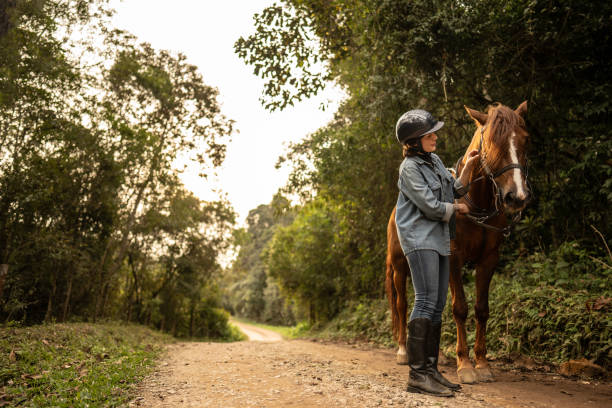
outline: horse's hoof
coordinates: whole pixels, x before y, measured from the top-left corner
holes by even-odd
[[[494,377],[491,371],[488,367],[484,367],[482,368],[476,367],[477,377],[478,377],[478,381],[483,382],[491,382],[495,381]]]
[[[396,363],[399,365],[407,365],[408,363],[408,358],[406,353],[399,353],[399,351],[396,355]]]
[[[467,368],[461,368],[457,370],[457,375],[459,379],[459,382],[463,384],[470,384],[477,383],[479,378],[477,373],[475,369],[470,367],[465,367]]]

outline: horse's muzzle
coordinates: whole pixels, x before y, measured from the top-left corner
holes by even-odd
[[[521,211],[525,208],[531,199],[531,192],[527,189],[524,195],[518,196],[516,192],[512,191],[509,191],[505,194],[503,199],[505,208],[510,213]]]

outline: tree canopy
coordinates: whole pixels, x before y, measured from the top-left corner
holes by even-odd
[[[206,85],[196,67],[187,63],[184,55],[158,50],[125,32],[108,29],[112,11],[105,0],[17,0],[2,3],[0,18],[0,263],[3,267],[0,285],[0,314],[5,320],[31,323],[52,320],[118,318],[150,324],[182,336],[222,336],[227,317],[217,309],[221,303],[216,282],[220,274],[219,255],[227,246],[235,215],[226,201],[204,202],[185,190],[175,164],[178,155],[190,155],[190,165],[199,166],[203,175],[223,162],[226,144],[234,124],[221,113],[215,88]]]
[[[397,199],[397,169],[402,158],[394,134],[395,121],[404,111],[416,108],[426,109],[447,123],[440,133],[438,153],[450,167],[464,151],[475,129],[462,106],[483,110],[496,100],[513,108],[526,99],[529,106],[527,124],[530,135],[529,178],[535,197],[505,248],[508,253],[528,254],[537,251],[553,251],[564,242],[575,242],[594,257],[606,260],[608,240],[612,232],[609,208],[612,197],[612,119],[610,101],[612,70],[609,63],[611,5],[596,2],[521,0],[500,1],[412,0],[360,1],[284,0],[254,16],[256,32],[235,42],[236,53],[266,82],[262,99],[268,109],[280,109],[319,92],[327,79],[338,83],[348,95],[332,122],[292,147],[281,160],[294,168],[285,191],[300,194],[306,202],[314,200],[336,234],[342,232],[343,249],[337,254],[331,238],[306,227],[305,219],[314,215],[311,202],[298,211],[293,225],[275,235],[272,248],[284,248],[285,257],[268,259],[270,271],[309,255],[320,261],[341,257],[341,265],[328,269],[327,281],[343,281],[343,289],[333,292],[344,299],[381,296],[387,219]],[[610,273],[600,262],[592,264],[601,273]],[[312,294],[305,289],[299,294],[312,299]],[[278,273],[289,288],[294,284]],[[321,290],[321,299],[333,298]],[[363,284],[352,283],[356,274]],[[310,244],[300,248],[298,239]]]

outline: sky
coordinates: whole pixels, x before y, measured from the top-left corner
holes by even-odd
[[[113,21],[114,25],[137,36],[139,40],[148,42],[155,48],[184,53],[189,63],[197,66],[206,84],[215,87],[220,91],[218,99],[224,116],[234,120],[237,131],[228,143],[225,163],[216,170],[217,175],[203,179],[198,176],[199,168],[188,168],[182,176],[182,180],[186,187],[202,200],[212,200],[218,197],[216,190],[223,191],[237,213],[239,223],[243,223],[249,211],[261,204],[269,203],[279,187],[285,184],[290,170],[286,166],[278,170],[274,168],[277,158],[286,151],[288,143],[299,141],[331,120],[343,95],[339,89],[330,84],[321,94],[279,112],[270,113],[264,109],[259,101],[264,82],[252,73],[252,67],[248,66],[234,54],[233,45],[236,40],[253,32],[253,15],[274,3],[274,0],[227,0],[223,1],[201,0],[175,0],[171,2],[158,0],[112,0],[111,5],[116,11]],[[325,111],[319,109],[322,103],[326,105]]]

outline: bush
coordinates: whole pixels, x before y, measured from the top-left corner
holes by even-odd
[[[350,303],[336,317],[323,327],[315,328],[318,337],[333,339],[370,341],[381,345],[390,346],[394,344],[391,333],[390,314],[387,301],[382,299]]]
[[[517,352],[527,355],[537,360],[560,363],[569,359],[585,358],[593,360],[606,368],[610,368],[612,347],[612,323],[609,318],[612,305],[610,268],[605,267],[602,260],[587,252],[577,242],[568,242],[548,254],[538,252],[505,265],[500,265],[501,273],[493,279],[489,298],[490,316],[487,327],[487,346],[490,355],[504,357]],[[387,346],[395,346],[391,336],[390,316],[386,299],[350,304],[325,326],[312,328],[311,333],[318,337],[344,340],[359,339]],[[454,349],[456,338],[456,328],[452,315],[450,292],[443,318],[442,345],[444,350]],[[473,345],[475,334],[475,321],[473,313],[475,294],[473,279],[468,279],[464,289],[471,310],[466,323],[468,334],[468,344]],[[414,298],[409,281],[407,295],[409,313]]]
[[[202,309],[198,315],[200,324],[201,325],[194,330],[194,338],[214,339],[217,341],[240,341],[246,339],[243,333],[229,323],[229,313],[223,309],[217,308],[211,308],[207,307]]]
[[[502,266],[502,274],[493,278],[490,295],[490,317],[488,325],[488,348],[492,354],[503,355],[518,352],[529,355],[534,358],[559,363],[565,360],[584,357],[595,361],[603,366],[610,367],[609,353],[612,349],[611,328],[609,313],[612,297],[610,268],[606,267],[604,262],[586,250],[577,242],[567,242],[547,254],[538,252]],[[474,302],[473,284],[469,284],[465,291],[469,302],[472,306]],[[454,327],[448,327],[446,334],[449,343],[455,340]],[[475,323],[472,315],[469,319],[468,329],[473,334]],[[446,308],[446,326],[452,318],[450,308]]]

